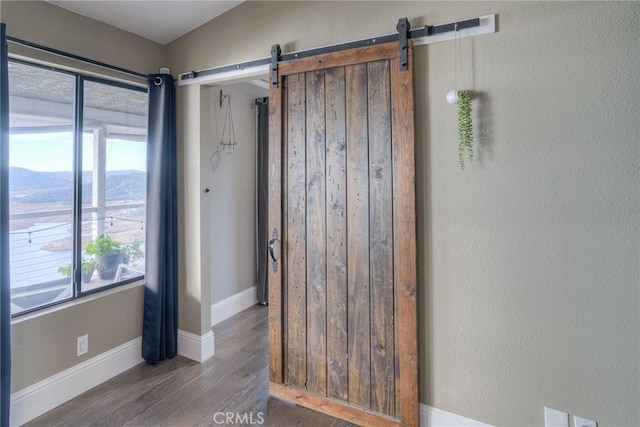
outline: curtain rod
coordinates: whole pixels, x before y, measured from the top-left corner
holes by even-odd
[[[148,80],[149,76],[145,74],[140,73],[116,66],[108,64],[56,49],[19,39],[11,36],[6,36],[6,41],[16,44],[55,55],[71,59],[88,64],[111,70],[127,75],[141,79]]]

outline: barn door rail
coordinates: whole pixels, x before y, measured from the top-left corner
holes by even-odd
[[[491,33],[495,33],[495,15],[487,15],[469,19],[438,25],[429,25],[411,31],[407,18],[400,18],[397,27],[398,33],[391,34],[327,46],[286,53],[282,53],[280,45],[276,44],[272,46],[271,53],[269,57],[228,65],[179,74],[179,84],[188,84],[203,81],[215,80],[215,76],[254,70],[269,70],[269,85],[273,88],[277,87],[277,63],[329,53],[392,42],[399,42],[400,58],[402,58],[402,45],[409,39],[414,40],[414,46],[441,41],[454,39],[456,31],[460,37],[465,37]],[[402,68],[402,63],[407,61],[400,61]]]

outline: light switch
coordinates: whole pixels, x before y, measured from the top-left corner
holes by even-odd
[[[595,421],[590,420],[577,416],[574,415],[574,427],[597,427],[597,422]]]
[[[545,407],[544,409],[545,427],[569,427],[569,417],[568,413],[561,412],[550,408]]]

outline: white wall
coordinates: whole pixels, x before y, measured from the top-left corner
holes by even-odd
[[[213,132],[214,138],[209,148],[211,154],[218,150],[220,154],[218,168],[214,171],[210,161],[208,165],[208,176],[202,184],[210,189],[209,197],[211,234],[211,281],[212,303],[218,302],[255,285],[256,264],[255,257],[255,207],[254,203],[255,181],[255,136],[255,110],[249,106],[257,98],[268,96],[268,90],[246,83],[233,84],[235,85],[212,87],[211,92],[211,108],[214,126]],[[226,100],[221,110],[219,102],[221,90],[225,95],[231,95],[231,103],[237,144],[232,151],[219,145],[222,136],[226,109]],[[225,134],[225,142],[229,142],[229,122]]]

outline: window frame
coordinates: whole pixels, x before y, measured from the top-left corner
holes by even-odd
[[[75,80],[74,94],[73,139],[73,174],[74,178],[73,185],[72,222],[71,227],[73,231],[72,240],[72,292],[70,297],[44,304],[15,313],[11,313],[11,319],[79,299],[84,297],[93,295],[135,282],[144,281],[146,274],[87,290],[82,290],[81,268],[82,258],[82,179],[83,171],[82,158],[84,125],[83,121],[84,111],[84,83],[87,81],[139,92],[147,94],[148,99],[148,88],[142,86],[76,71],[14,57],[9,57],[7,61],[19,64],[38,68],[73,76]],[[145,198],[145,214],[147,201]],[[148,123],[147,125],[147,139],[148,137]],[[11,112],[11,105],[8,110]]]

